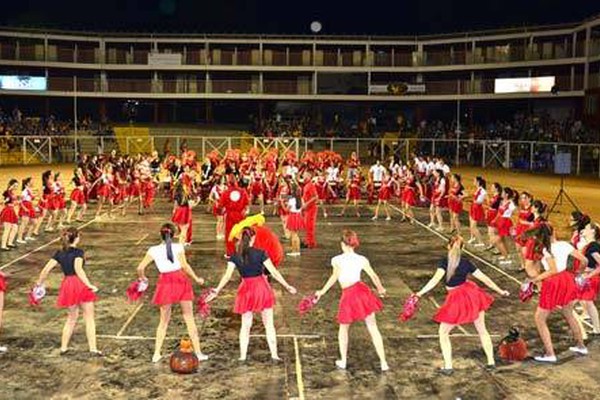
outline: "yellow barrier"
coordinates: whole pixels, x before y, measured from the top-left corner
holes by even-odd
[[[137,154],[138,153],[149,153],[154,150],[152,137],[150,135],[150,129],[147,127],[122,126],[114,128],[115,137],[117,141],[121,153]]]

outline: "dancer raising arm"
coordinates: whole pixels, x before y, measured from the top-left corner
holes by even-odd
[[[383,341],[377,325],[375,314],[383,308],[382,302],[371,291],[368,286],[361,281],[360,274],[364,270],[375,285],[380,296],[384,296],[386,292],[378,276],[372,268],[368,259],[354,252],[359,244],[358,235],[352,230],[343,230],[341,241],[342,254],[332,258],[331,263],[333,270],[331,276],[321,290],[315,292],[318,301],[338,281],[342,289],[342,294],[339,304],[337,319],[340,325],[338,336],[340,355],[340,359],[335,362],[336,366],[341,369],[346,369],[350,325],[354,322],[365,321],[368,330],[381,364],[382,372],[389,370],[385,355]]]
[[[208,356],[201,353],[197,327],[194,319],[193,308],[194,292],[189,278],[201,286],[205,281],[196,275],[188,263],[185,256],[184,247],[181,243],[176,244],[172,242],[175,235],[176,229],[173,224],[167,223],[161,227],[160,232],[162,243],[149,248],[145,256],[138,266],[137,271],[140,280],[147,281],[145,274],[145,268],[153,261],[160,273],[152,303],[160,307],[160,320],[156,331],[155,350],[151,361],[157,363],[162,359],[161,350],[166,334],[171,315],[172,304],[180,303],[184,320],[196,355],[200,361],[208,360]]]
[[[493,297],[467,278],[471,275],[502,296],[509,296],[508,291],[501,289],[486,275],[477,268],[468,260],[461,257],[463,245],[463,239],[459,236],[453,236],[448,242],[448,256],[440,262],[434,275],[430,280],[416,295],[420,297],[432,291],[443,279],[448,293],[444,303],[433,317],[434,321],[440,323],[439,332],[439,339],[445,366],[438,371],[445,375],[453,374],[452,349],[450,338],[450,333],[456,327],[464,324],[473,323],[480,338],[481,343],[487,359],[487,368],[492,370],[495,366],[492,341],[485,325],[485,313],[494,301]]]
[[[277,339],[273,316],[273,308],[275,304],[275,295],[267,279],[265,268],[290,294],[295,294],[296,290],[293,286],[289,285],[270,260],[265,252],[254,247],[255,233],[251,228],[243,228],[241,237],[237,245],[236,252],[227,263],[227,268],[216,289],[208,296],[207,301],[213,301],[231,279],[236,268],[242,277],[235,301],[234,312],[241,315],[241,327],[239,336],[240,356],[239,360],[243,363],[246,359],[254,313],[260,313],[265,330],[268,345],[272,359],[276,361],[280,360],[277,349]]]

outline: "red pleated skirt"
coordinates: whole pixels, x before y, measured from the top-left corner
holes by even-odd
[[[100,184],[97,190],[97,195],[100,197],[108,198],[111,194],[111,190],[110,186],[106,184],[102,184],[101,186]]]
[[[494,220],[496,219],[498,212],[496,209],[488,209],[486,213],[486,224],[490,227],[495,227]]]
[[[264,188],[262,182],[256,182],[252,184],[251,189],[251,194],[255,197],[257,197],[263,194],[264,192]]]
[[[178,206],[175,210],[172,218],[172,222],[178,225],[186,225],[190,223],[192,216],[192,211],[190,207],[188,206]]]
[[[527,238],[523,237],[523,235],[530,227],[526,225],[518,224],[517,225],[515,231],[515,243],[522,247],[526,246]]]
[[[359,187],[350,187],[348,196],[350,200],[360,200],[361,196],[361,192]]]
[[[448,205],[450,212],[457,214],[458,214],[462,213],[463,209],[463,204],[462,200],[450,199],[448,201]]]
[[[578,294],[578,299],[586,301],[596,301],[597,297],[600,290],[600,276],[597,275],[589,279],[589,286],[584,289],[583,290],[579,289]]]
[[[542,252],[542,246],[539,246],[536,239],[532,237],[526,239],[525,244],[524,256],[525,260],[534,261],[540,261],[543,255]]]
[[[296,213],[292,212],[287,215],[288,216],[286,220],[286,228],[290,231],[299,231],[304,230],[305,226],[304,218],[303,217],[301,213],[297,212]]]
[[[175,304],[184,301],[193,301],[194,295],[192,284],[190,280],[182,270],[181,270],[160,274],[157,283],[153,299],[153,303],[156,305],[162,305]]]
[[[357,321],[363,321],[370,315],[381,310],[383,308],[383,304],[380,299],[376,296],[366,284],[362,282],[358,282],[353,285],[344,289],[343,289],[338,309],[337,320],[340,324],[350,324]]]
[[[243,314],[249,312],[257,313],[267,309],[273,308],[275,304],[275,295],[265,275],[256,277],[242,278],[242,281],[239,286],[235,300],[234,308],[234,312],[238,314]]]
[[[510,230],[512,226],[512,220],[509,218],[499,217],[496,222],[496,226],[498,233],[499,237],[505,237],[510,236]]]
[[[128,188],[128,195],[131,196],[135,197],[139,197],[141,193],[141,184],[138,182],[133,182],[135,183],[131,183]]]
[[[382,187],[379,192],[378,196],[378,200],[384,201],[388,201],[391,197],[392,192],[390,188],[388,187]]]
[[[57,300],[57,307],[62,308],[67,308],[79,305],[83,303],[92,302],[97,300],[95,293],[90,290],[75,274],[70,276],[65,276],[62,281]]]
[[[554,310],[555,308],[565,306],[577,299],[579,291],[575,282],[574,275],[568,271],[562,271],[542,281],[538,306],[545,310]]]
[[[464,283],[448,291],[445,301],[434,316],[433,320],[439,323],[446,323],[456,325],[460,325],[474,322],[482,311],[487,311],[495,299],[471,280]]]
[[[5,292],[7,291],[7,287],[6,280],[3,275],[0,275],[0,292]]]
[[[19,212],[19,216],[21,217],[25,217],[32,218],[30,219],[36,218],[36,213],[35,209],[33,205],[30,201],[23,201],[20,206]]]
[[[4,223],[17,224],[18,222],[18,217],[15,211],[14,206],[10,205],[6,205],[8,206],[4,206],[4,207],[0,213],[0,222]]]
[[[417,203],[416,194],[414,189],[412,188],[407,188],[409,187],[402,189],[402,201],[406,204],[412,207],[416,205]]]
[[[469,215],[471,219],[477,222],[481,222],[485,221],[484,209],[482,204],[472,203],[470,207]]]
[[[82,205],[86,203],[86,197],[83,190],[78,188],[76,188],[71,192],[70,199],[73,202],[79,205]]]

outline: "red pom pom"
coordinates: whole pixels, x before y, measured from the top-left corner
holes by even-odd
[[[403,305],[403,309],[398,318],[400,321],[405,322],[411,319],[417,311],[420,298],[415,294],[411,294],[406,300]]]
[[[299,312],[301,316],[309,312],[317,303],[317,298],[315,294],[311,294],[313,295],[306,296],[301,300],[298,306],[298,312]]]
[[[143,296],[146,291],[148,287],[147,281],[141,280],[138,279],[130,284],[126,291],[126,294],[130,302],[134,302],[138,300]]]
[[[520,290],[519,294],[519,298],[521,302],[526,302],[530,300],[533,296],[534,292],[534,286],[533,282],[527,282],[522,284]]]
[[[44,287],[39,285],[35,285],[30,291],[28,295],[28,300],[30,305],[36,307],[40,305],[42,300],[45,296],[46,295],[46,291]]]
[[[211,312],[211,308],[210,304],[206,300],[208,296],[215,292],[215,289],[210,289],[204,290],[199,297],[197,301],[196,308],[197,306],[197,313],[200,314],[201,318],[205,319],[209,317]]]

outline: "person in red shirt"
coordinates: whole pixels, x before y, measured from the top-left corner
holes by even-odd
[[[235,242],[230,239],[230,233],[233,226],[244,219],[246,214],[247,208],[249,204],[249,198],[246,190],[237,186],[234,179],[231,179],[228,188],[222,195],[219,200],[219,208],[224,209],[225,219],[226,256],[232,256],[235,252]]]
[[[315,236],[317,215],[318,211],[318,193],[315,185],[312,181],[312,175],[308,170],[303,175],[305,184],[302,193],[302,208],[304,212],[305,222],[305,232],[306,232],[304,245],[309,248],[313,248],[317,246],[316,238]]]

